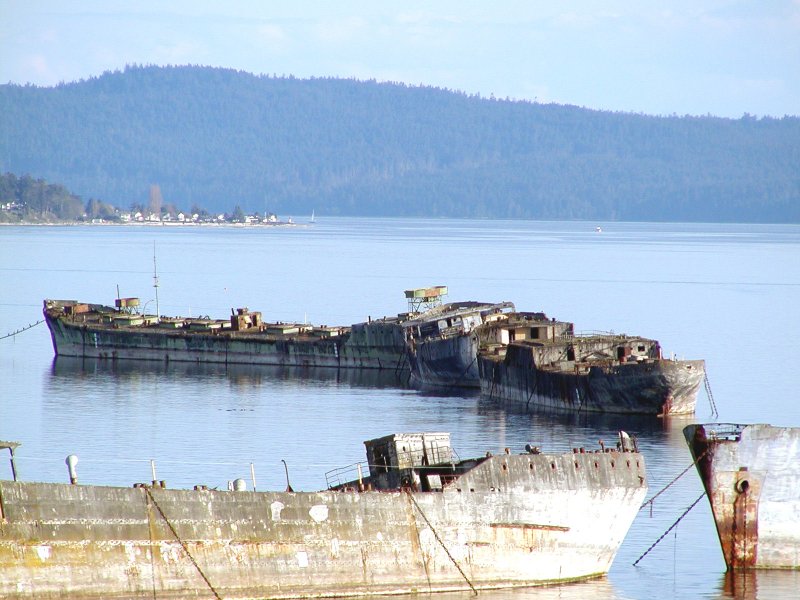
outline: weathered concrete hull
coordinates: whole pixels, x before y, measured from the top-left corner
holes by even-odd
[[[277,339],[258,334],[206,333],[160,330],[156,328],[115,328],[87,325],[51,317],[45,311],[45,318],[50,331],[56,356],[65,356],[121,360],[131,359],[203,363],[244,364],[295,367],[321,367],[408,370],[405,346],[401,333],[384,328],[377,332],[362,329],[333,338],[323,339],[307,339],[297,338]]]
[[[520,355],[518,360],[498,361],[483,357],[478,358],[482,395],[489,398],[523,405],[527,408],[543,408],[564,411],[664,415],[691,414],[695,410],[697,394],[705,375],[704,361],[683,361],[661,360],[653,362],[628,364],[602,368],[594,367],[583,373],[544,370],[537,368],[529,356]]]
[[[729,570],[752,569],[800,569],[800,428],[773,427],[768,425],[709,424],[686,426],[684,432],[711,505],[724,558]]]
[[[49,598],[175,598],[216,593],[227,598],[281,598],[448,591],[536,585],[584,579],[606,573],[646,494],[644,459],[638,453],[589,453],[561,455],[507,455],[490,458],[440,492],[364,492],[330,491],[308,493],[199,491],[0,482],[0,597],[12,599]]]
[[[477,360],[478,350],[478,336],[474,333],[441,339],[426,340],[414,346],[409,353],[411,368],[411,384],[423,388],[433,387],[450,388],[480,388],[480,380]]]

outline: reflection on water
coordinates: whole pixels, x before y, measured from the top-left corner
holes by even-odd
[[[409,389],[407,376],[390,370],[366,369],[345,369],[318,367],[297,367],[232,364],[125,360],[114,360],[57,356],[53,360],[51,373],[56,377],[80,378],[92,375],[102,375],[125,379],[156,376],[181,377],[192,379],[226,379],[235,385],[260,385],[269,381],[301,381],[352,386],[357,387]]]
[[[479,400],[478,409],[479,413],[498,419],[505,419],[523,416],[529,416],[533,422],[549,426],[556,425],[572,429],[577,428],[586,430],[607,429],[613,431],[624,430],[634,433],[650,435],[657,432],[670,431],[672,421],[652,415],[625,415],[610,413],[584,412],[568,412],[545,407],[536,406],[526,407],[519,403],[513,402],[503,402],[483,397]]]
[[[720,598],[733,598],[737,600],[778,599],[784,599],[797,598],[800,594],[800,571],[780,570],[762,570],[760,571],[749,571],[729,572],[724,575],[722,586],[723,593]]]
[[[618,591],[607,577],[600,577],[586,581],[567,584],[480,591],[478,598],[497,600],[609,600],[620,598]],[[390,596],[399,600],[419,600],[423,597],[427,600],[475,600],[476,596],[471,592],[444,593]]]

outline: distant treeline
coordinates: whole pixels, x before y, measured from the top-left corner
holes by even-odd
[[[48,183],[42,179],[35,179],[28,175],[19,177],[10,173],[0,175],[0,222],[43,222],[78,221],[98,218],[106,220],[113,220],[117,218],[117,210],[112,206],[99,200],[91,199],[84,203],[81,198],[71,193],[62,185]]]
[[[0,172],[26,173],[65,185],[78,194],[122,207],[147,203],[151,184],[159,185],[165,201],[183,209],[198,205],[218,213],[239,205],[245,212],[332,215],[687,221],[800,222],[800,118],[663,117],[594,111],[577,107],[486,98],[435,88],[351,80],[256,76],[231,70],[200,67],[129,67],[122,71],[52,88],[0,85]]]

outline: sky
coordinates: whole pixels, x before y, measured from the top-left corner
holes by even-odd
[[[0,0],[0,82],[49,86],[85,79],[132,65],[203,65],[231,68],[257,74],[368,79],[438,87],[494,97],[574,105],[595,109],[661,115],[714,115],[723,117],[800,115],[800,0],[471,0],[385,1],[337,0],[319,1],[231,0],[224,2],[169,0]]]

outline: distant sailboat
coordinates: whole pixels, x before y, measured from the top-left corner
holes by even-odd
[[[310,219],[310,223],[314,223],[315,221],[315,217],[314,210],[312,210],[311,218]]]

